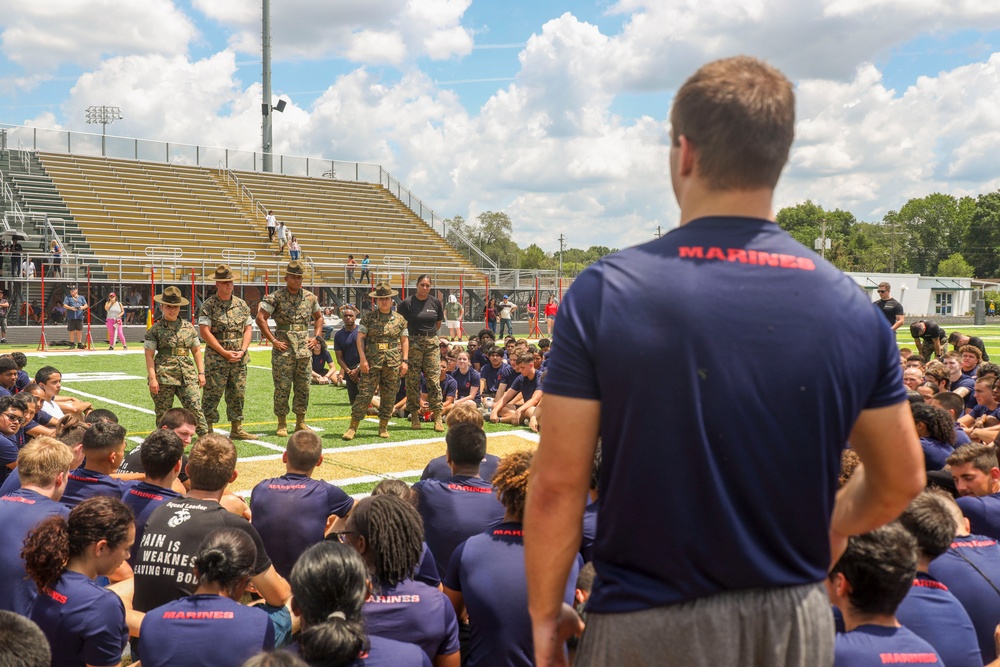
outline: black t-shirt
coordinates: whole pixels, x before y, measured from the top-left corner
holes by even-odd
[[[409,297],[402,301],[396,311],[408,321],[408,331],[410,335],[433,334],[437,332],[437,323],[444,320],[444,310],[440,300],[430,294],[423,302],[414,296]]]
[[[944,342],[947,338],[945,330],[935,323],[930,321],[922,321],[925,325],[925,330],[921,338],[926,341],[933,341],[934,339],[938,339]]]
[[[895,325],[897,315],[904,315],[904,311],[902,305],[895,298],[890,298],[888,299],[881,299],[875,302],[875,306],[884,314],[890,325]]]
[[[117,471],[120,474],[132,473],[133,474],[144,474],[145,472],[141,460],[141,452],[140,454],[141,444],[129,452],[124,458]],[[188,460],[186,453],[182,455],[182,466],[177,479],[182,483],[186,483],[188,479],[186,471]]]
[[[984,341],[980,338],[975,336],[970,336],[967,344],[978,348],[982,352],[982,361],[990,361],[988,354],[986,353]]]
[[[202,540],[212,531],[222,528],[235,528],[246,532],[253,540],[257,550],[257,557],[254,567],[255,576],[264,572],[272,565],[259,534],[245,519],[229,512],[216,501],[179,498],[165,501],[149,516],[133,565],[135,576],[134,609],[144,612],[194,593],[197,583],[193,570],[195,557]]]

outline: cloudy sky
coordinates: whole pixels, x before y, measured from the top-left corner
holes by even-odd
[[[974,0],[510,0],[275,0],[272,7],[273,93],[289,104],[274,120],[275,152],[380,164],[444,216],[474,217],[487,209],[509,213],[517,242],[555,250],[561,232],[571,247],[624,246],[644,241],[676,225],[677,212],[667,178],[667,113],[674,90],[700,63],[741,52],[761,56],[784,70],[797,83],[798,123],[792,158],[778,193],[778,207],[810,199],[827,208],[843,207],[864,220],[877,220],[912,197],[937,191],[972,195],[1000,188],[996,155],[1000,152],[1000,3]],[[260,0],[0,0],[0,122],[87,131],[83,111],[90,105],[120,105],[125,118],[109,128],[109,134],[251,150],[260,148]]]

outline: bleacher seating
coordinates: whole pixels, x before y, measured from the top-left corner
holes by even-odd
[[[259,264],[275,266],[277,245],[268,243],[263,215],[220,170],[152,162],[41,152],[38,156],[96,255],[144,257],[149,246],[181,248],[182,261],[150,257],[144,270],[140,261],[125,271],[124,280],[140,279],[150,264],[165,272],[165,279],[180,279],[190,274],[192,264],[222,262],[224,251],[253,251]],[[409,257],[411,272],[436,268],[437,283],[457,286],[459,273],[476,274],[476,270],[464,257],[380,185],[247,172],[235,172],[241,183],[266,207],[272,208],[298,238],[308,265],[315,266],[316,275],[307,275],[307,281],[333,285],[344,283],[343,265],[351,252],[359,262],[364,254],[370,254],[373,265],[381,265],[384,255]],[[259,279],[260,269],[249,279]]]

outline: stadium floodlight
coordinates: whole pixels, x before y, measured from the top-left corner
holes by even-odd
[[[86,122],[89,124],[102,124],[102,135],[106,134],[106,127],[107,125],[123,118],[120,107],[114,106],[105,106],[91,106],[86,109]]]

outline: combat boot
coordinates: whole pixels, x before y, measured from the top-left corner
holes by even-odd
[[[443,422],[441,413],[438,412],[433,414],[433,427],[434,431],[439,432],[445,432],[445,427]]]
[[[296,414],[296,422],[294,430],[296,432],[305,430],[306,431],[312,431],[313,429],[306,425],[305,420],[305,414]]]
[[[233,421],[231,424],[231,431],[228,437],[232,440],[249,440],[254,439],[254,435],[242,429],[242,421]]]
[[[379,423],[379,427],[378,436],[381,438],[389,438],[388,427],[389,419],[380,419]]]
[[[411,424],[411,429],[416,430],[420,430],[421,428],[420,417],[418,411],[413,411],[410,416]]]
[[[276,436],[283,437],[287,437],[288,435],[287,429],[286,416],[278,416],[278,427],[276,431]]]
[[[342,439],[346,441],[353,440],[356,434],[357,428],[359,427],[360,421],[352,418],[348,430],[342,435]]]

